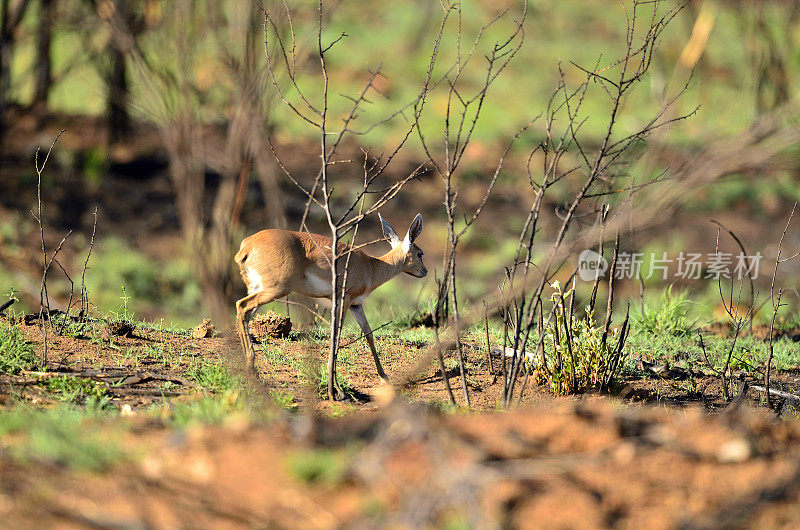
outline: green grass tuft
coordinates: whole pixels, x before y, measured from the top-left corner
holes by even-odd
[[[664,290],[660,299],[646,303],[642,313],[632,312],[632,327],[634,332],[681,337],[692,335],[696,329],[696,321],[688,318],[691,302],[684,291],[674,296],[670,285],[668,289]]]
[[[0,373],[14,375],[23,370],[31,370],[39,366],[40,362],[34,351],[33,346],[26,341],[22,333],[17,329],[3,322],[0,322]]]

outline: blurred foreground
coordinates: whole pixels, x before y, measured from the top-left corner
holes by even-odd
[[[19,465],[0,455],[0,486],[4,492],[0,509],[6,527],[135,528],[215,528],[272,527],[317,528],[390,526],[394,527],[635,528],[796,528],[800,523],[800,424],[776,422],[738,405],[714,418],[694,409],[682,412],[647,408],[619,408],[609,403],[585,400],[506,413],[447,417],[428,409],[395,401],[377,413],[334,420],[303,416],[256,425],[233,417],[225,425],[174,432],[145,417],[116,420],[124,425],[118,443],[138,460],[115,463],[104,473],[75,472],[43,462]]]

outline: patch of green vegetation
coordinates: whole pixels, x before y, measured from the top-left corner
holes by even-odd
[[[298,407],[295,401],[295,397],[292,393],[287,391],[270,390],[270,396],[277,406],[285,410],[292,412],[296,411]]]
[[[63,336],[78,339],[90,337],[95,333],[95,327],[93,323],[88,321],[79,321],[66,314],[60,314],[51,318],[54,329]]]
[[[555,394],[566,394],[601,388],[605,384],[611,383],[619,372],[620,368],[626,364],[627,352],[624,347],[617,358],[615,350],[620,337],[618,329],[612,330],[603,342],[603,326],[596,326],[591,311],[584,317],[574,318],[569,325],[569,336],[566,332],[568,317],[567,301],[572,293],[571,290],[564,291],[560,283],[556,281],[552,286],[554,291],[551,299],[555,307],[554,318],[545,328],[544,344],[545,354],[542,359],[535,355],[529,362],[540,374]]]
[[[665,362],[671,365],[695,369],[703,368],[721,370],[731,350],[732,337],[703,334],[704,354],[696,335],[689,336],[661,335],[638,333],[630,336],[626,342],[626,348],[630,353],[631,358],[647,358],[660,363]],[[769,351],[769,342],[752,336],[739,336],[731,354],[731,368],[753,373],[761,373]],[[789,339],[781,338],[773,342],[773,369],[781,370],[800,366],[800,351],[795,343]]]
[[[300,378],[315,391],[318,396],[323,397],[327,396],[328,380],[327,368],[324,363],[312,359],[304,358],[297,360],[295,367]],[[337,381],[340,387],[345,394],[352,395],[354,386],[343,370],[337,370]]]
[[[106,387],[101,383],[85,378],[63,376],[48,378],[44,384],[48,392],[55,395],[58,399],[67,403],[82,405],[87,405],[93,408],[103,408],[107,406],[108,402],[108,392]]]
[[[9,325],[5,322],[0,322],[0,373],[13,375],[25,370],[32,370],[40,365],[40,361],[36,355],[33,346],[26,341],[22,333],[17,329]]]
[[[217,363],[213,363],[203,359],[193,362],[189,368],[188,373],[189,377],[205,388],[217,391],[232,391],[241,388],[242,384],[241,378],[232,375],[227,368]]]
[[[298,451],[290,453],[286,459],[286,464],[290,473],[296,480],[306,483],[333,486],[341,483],[345,478],[348,465],[352,455],[347,450],[325,449],[317,448],[317,449]]]
[[[660,298],[646,302],[642,312],[633,311],[631,315],[633,332],[648,333],[655,335],[668,335],[680,337],[692,335],[695,331],[697,320],[689,317],[690,307],[692,303],[688,298],[687,293],[683,291],[676,295],[672,291],[671,285],[668,289],[664,290]]]
[[[197,400],[170,403],[153,407],[151,413],[177,427],[186,427],[192,425],[215,425],[227,423],[237,418],[248,418],[252,412],[239,392],[225,392],[212,396],[205,396]]]
[[[3,451],[16,461],[25,464],[39,462],[47,462],[78,470],[101,471],[108,469],[121,460],[127,457],[120,444],[121,422],[112,423],[101,418],[89,416],[84,412],[66,407],[59,407],[44,411],[23,407],[17,407],[0,414],[0,435]]]
[[[411,306],[408,308],[394,311],[393,318],[390,326],[396,330],[408,330],[415,329],[423,325],[430,320],[431,312],[427,305],[420,306]],[[431,306],[434,304],[431,301]]]

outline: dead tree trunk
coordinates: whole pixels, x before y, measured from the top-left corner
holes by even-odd
[[[40,107],[46,111],[48,103],[49,95],[52,83],[52,65],[51,46],[53,25],[55,16],[55,0],[41,0],[40,9],[40,16],[38,30],[37,55],[35,88],[33,102],[34,106]]]
[[[123,39],[116,38],[111,40],[111,51],[112,69],[107,80],[107,124],[109,133],[108,140],[111,145],[123,141],[129,136],[131,125],[128,106],[127,60],[126,51],[123,47]],[[133,40],[139,31],[140,24],[134,22],[131,12],[129,0],[117,0],[116,5],[120,20],[129,31],[129,37]]]
[[[10,73],[14,39],[14,31],[22,18],[29,3],[28,0],[21,0],[12,6],[10,0],[0,0],[0,146],[2,146],[6,129],[5,118],[9,101],[8,96],[10,88]]]

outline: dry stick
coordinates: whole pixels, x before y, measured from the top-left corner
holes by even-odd
[[[793,394],[788,393],[780,390],[771,388],[767,388],[757,385],[750,385],[749,388],[762,392],[765,392],[767,396],[767,400],[769,401],[769,395],[774,395],[788,399],[796,401],[800,401],[800,396]]]
[[[437,299],[437,307],[433,315],[434,325],[435,348],[445,388],[452,405],[456,405],[457,404],[451,387],[444,362],[439,332],[441,324],[440,319],[442,314],[439,307],[443,299],[440,291],[445,288],[442,281],[437,278],[436,271],[434,271],[434,275],[440,293]],[[446,295],[444,298],[446,302]]]
[[[538,316],[537,324],[538,344],[536,350],[540,360],[540,365],[543,371],[549,378],[550,374],[546,365],[546,361],[544,355],[544,339],[542,307],[541,298],[538,301],[538,308],[536,309]],[[517,403],[517,407],[521,406],[531,372],[531,370],[526,370],[525,378],[521,388]]]
[[[12,298],[6,302],[1,305],[0,306],[0,315],[2,315],[4,311],[16,302],[16,299]]]
[[[606,219],[609,212],[609,205],[605,204],[599,214],[600,216],[600,239],[598,243],[598,269],[596,272],[590,297],[588,306],[590,307],[592,312],[593,312],[595,308],[596,298],[601,277],[599,273],[599,267],[603,259],[603,245],[605,238]],[[586,313],[587,325],[589,325],[590,313]]]
[[[509,384],[509,377],[505,352],[507,347],[508,339],[509,315],[508,306],[505,306],[503,318],[504,323],[503,340],[503,355],[501,356],[502,366],[502,373],[504,386],[503,399],[503,404],[505,405],[507,401],[507,395]]]
[[[722,374],[722,378],[723,396],[726,401],[730,400],[730,382],[728,378],[730,363],[735,350],[735,346],[744,324],[744,320],[752,318],[753,307],[752,302],[748,307],[748,314],[744,317],[739,316],[739,309],[741,306],[742,288],[743,282],[740,281],[738,293],[736,301],[736,312],[734,315],[734,306],[733,295],[734,297],[733,277],[731,277],[730,298],[727,304],[726,304],[722,286],[721,274],[717,279],[719,292],[722,302],[735,330],[734,337],[728,352]],[[718,229],[715,247],[715,253],[719,252],[720,229]]]
[[[71,311],[74,294],[74,282],[68,272],[54,255],[54,260],[53,260],[65,276],[70,286],[69,294],[63,318],[60,323],[56,325],[55,332],[58,334],[62,334],[69,320],[69,315]],[[69,234],[63,239],[65,240]]]
[[[702,332],[698,331],[699,344],[701,348],[701,351],[706,362],[706,363],[712,371],[718,375],[721,375],[721,372],[715,368],[715,367],[708,357],[703,339]]]
[[[770,396],[770,380],[771,364],[774,352],[773,345],[774,325],[779,307],[781,298],[783,293],[783,289],[779,290],[777,303],[775,302],[774,291],[774,286],[778,268],[780,263],[794,259],[799,254],[797,254],[781,261],[782,244],[789,227],[797,206],[797,202],[795,202],[792,209],[788,220],[779,241],[777,255],[770,286],[770,297],[773,303],[773,314],[770,325],[770,330],[769,351],[767,360],[765,364],[765,373],[764,384],[766,395],[767,407],[772,408]]]
[[[517,355],[517,353],[525,348],[529,339],[530,330],[533,324],[527,326],[525,334],[519,344],[519,348],[515,348],[515,354],[512,360],[512,366],[507,390],[504,394],[504,406],[513,398],[514,389],[522,363],[523,358],[522,354]],[[549,313],[547,321],[544,325],[545,329],[550,326],[551,322],[556,315],[557,306],[554,304]],[[558,348],[554,346],[556,357],[556,362],[559,368],[563,364],[560,352]],[[554,344],[559,343],[557,322],[553,322],[553,328],[555,337]],[[543,333],[539,338],[539,342],[537,346],[537,351],[543,351],[543,345],[545,337]]]
[[[46,328],[44,320],[44,313],[46,308],[48,323],[49,323],[50,308],[49,297],[47,291],[46,277],[48,265],[43,222],[41,190],[41,179],[43,171],[54,147],[56,143],[65,130],[61,130],[53,141],[40,167],[38,162],[40,149],[37,147],[35,158],[35,167],[37,174],[37,214],[33,214],[39,225],[43,265],[42,278],[40,288],[40,308],[39,317],[41,326],[43,345],[43,362],[47,363],[47,353],[48,349]]]
[[[93,214],[93,225],[90,243],[86,258],[83,264],[81,276],[81,300],[79,314],[79,320],[86,322],[85,319],[88,316],[89,308],[88,292],[85,285],[85,277],[88,266],[88,263],[93,249],[95,234],[96,234],[97,218],[98,209],[96,205]]]
[[[607,303],[606,318],[601,342],[604,349],[606,345],[607,338],[611,323],[613,311],[613,305],[615,281],[617,259],[618,259],[619,246],[620,240],[618,232],[615,238],[614,252],[611,266],[609,270],[609,289]]]
[[[622,351],[624,347],[629,329],[630,303],[627,303],[626,316],[620,329],[620,333],[609,366],[605,367],[607,371],[604,375],[601,384],[601,390],[605,391],[609,390],[615,374],[619,366],[619,361],[622,355]]]
[[[483,301],[484,309],[484,318],[485,328],[486,342],[488,363],[489,373],[490,375],[494,372],[492,356],[491,355],[491,350],[489,333],[488,320],[488,307],[485,301]]]
[[[560,306],[562,315],[562,320],[564,328],[565,340],[570,361],[570,379],[571,391],[575,391],[577,387],[576,366],[576,360],[573,349],[572,342],[572,328],[570,324],[571,312],[568,315],[565,299],[564,301],[563,293],[559,293],[560,300],[557,302]]]
[[[742,242],[733,231],[724,226],[722,223],[712,219],[711,222],[717,225],[728,232],[738,245],[742,253],[743,259],[747,259],[748,255]],[[752,274],[750,272],[750,267],[748,267],[746,271],[748,276],[750,287],[750,300],[751,312],[753,311],[756,303],[754,285]],[[752,336],[752,330],[753,320],[752,317],[749,321],[749,331]]]

